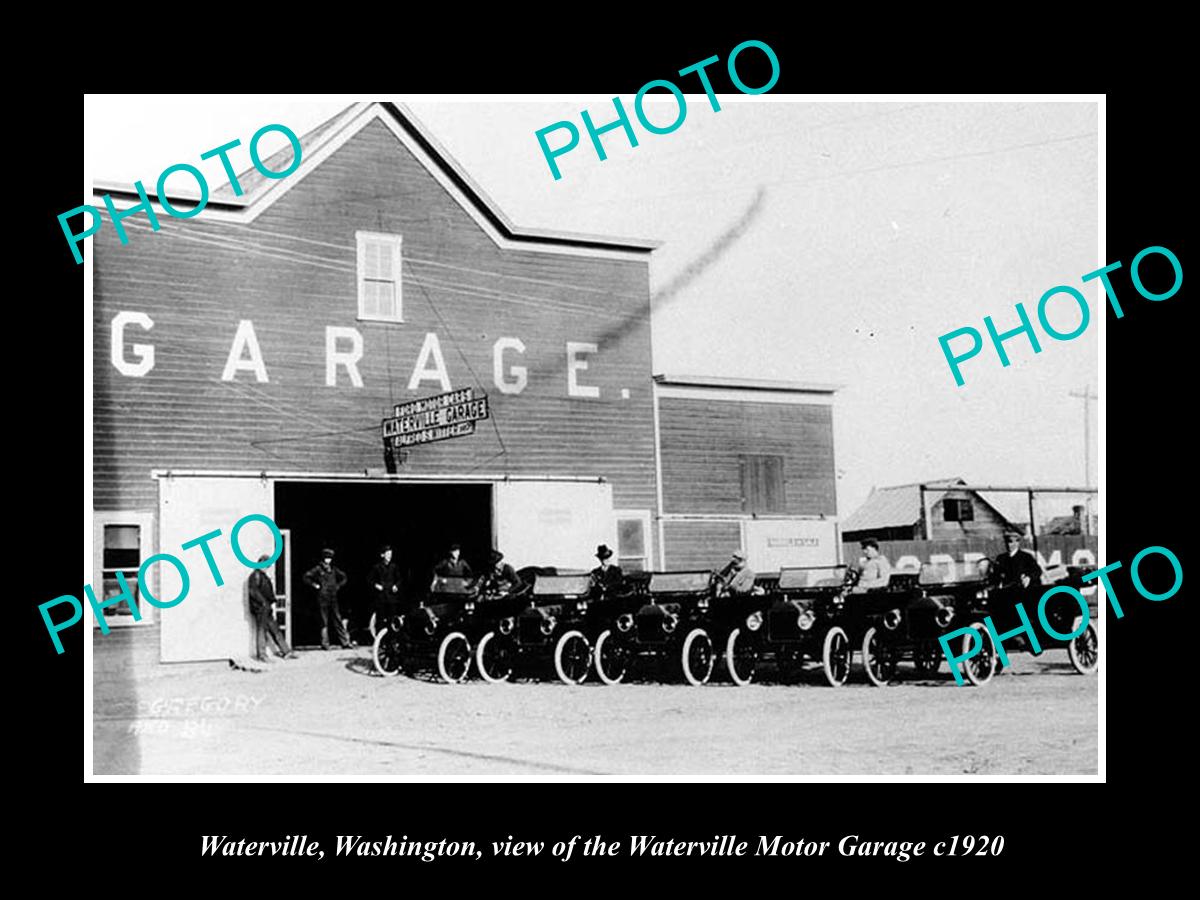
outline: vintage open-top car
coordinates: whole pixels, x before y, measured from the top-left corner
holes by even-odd
[[[480,636],[475,653],[477,669],[481,677],[488,682],[505,682],[518,670],[529,670],[540,663],[551,662],[558,678],[568,684],[582,684],[591,668],[592,646],[585,633],[589,601],[594,590],[589,574],[537,574],[533,582],[532,590],[522,595],[521,609],[488,609],[489,628]]]
[[[1004,634],[1022,624],[1015,607],[1019,601],[1037,632],[1037,639],[1042,653],[1047,649],[1065,646],[1072,666],[1081,674],[1091,674],[1098,665],[1098,611],[1095,585],[1082,581],[1090,569],[1078,566],[1053,566],[1043,570],[1039,585],[1022,588],[1010,585],[997,585],[993,577],[994,570],[985,559],[979,566],[982,582],[974,598],[968,598],[970,624],[980,632],[981,651],[962,664],[964,674],[972,684],[981,685],[1003,670],[1004,665],[983,623],[984,618],[990,616],[997,634]],[[1059,635],[1075,635],[1065,640],[1057,639],[1047,633],[1037,614],[1038,605],[1045,592],[1059,586],[1072,588],[1084,596],[1088,611],[1088,623],[1083,625],[1083,611],[1077,599],[1065,592],[1054,593],[1046,601],[1043,611],[1048,625]],[[1004,641],[1004,655],[1023,651],[1034,652],[1027,634],[1017,634]],[[966,635],[959,652],[967,653],[971,636]]]
[[[433,667],[444,681],[457,684],[467,678],[471,661],[471,644],[468,636],[474,629],[473,624],[480,597],[473,579],[450,577],[438,577],[433,580],[428,596],[407,612],[393,616],[376,634],[372,654],[376,671],[386,676]]]
[[[781,675],[794,673],[805,658],[821,661],[826,679],[833,686],[843,685],[848,678],[852,656],[852,645],[842,624],[843,602],[846,592],[857,580],[857,571],[844,566],[783,568],[774,587],[765,597],[741,610],[746,614],[728,631],[724,646],[725,665],[731,680],[738,685],[748,685],[754,678],[760,661],[771,660]]]
[[[622,600],[612,600],[607,609],[607,624],[596,637],[594,656],[598,677],[607,684],[620,683],[631,667],[638,663],[655,662],[666,665],[690,684],[699,685],[708,681],[714,666],[714,644],[709,632],[712,625],[710,611],[716,592],[716,574],[711,571],[650,573],[639,590]]]
[[[977,566],[965,564],[953,565],[925,563],[918,573],[894,572],[887,587],[847,597],[848,619],[852,632],[859,636],[864,671],[872,685],[885,686],[896,678],[901,661],[911,661],[918,674],[928,676],[936,673],[944,656],[939,638],[948,632],[963,627],[975,628],[981,639],[987,639],[981,617],[974,615],[979,596],[986,586],[986,576]],[[988,677],[989,658],[985,652],[963,664],[971,681]],[[972,635],[964,635],[964,640],[972,640]]]

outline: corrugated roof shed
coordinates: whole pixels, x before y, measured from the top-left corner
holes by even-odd
[[[841,528],[843,532],[861,531],[885,528],[908,527],[915,525],[921,518],[920,483],[874,488],[863,505],[843,521]],[[966,483],[961,477],[924,482],[927,488],[934,485],[947,487]],[[936,503],[946,492],[927,491],[929,503]]]

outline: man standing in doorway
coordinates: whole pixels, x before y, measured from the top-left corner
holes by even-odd
[[[340,646],[345,649],[352,649],[355,645],[351,642],[339,610],[337,594],[347,580],[346,574],[331,563],[335,552],[327,548],[322,551],[322,561],[304,574],[304,582],[317,592],[321,622],[321,644],[323,650],[329,650],[329,624],[332,619]]]
[[[448,556],[443,559],[435,566],[434,573],[437,577],[471,578],[473,574],[471,567],[461,556],[461,546],[457,543],[452,543],[449,548]]]
[[[393,551],[391,545],[384,545],[380,551],[380,557],[368,574],[367,581],[372,596],[376,630],[382,629],[386,624],[399,611],[400,599],[400,575],[398,567],[393,561]]]
[[[288,645],[277,624],[274,616],[275,594],[272,582],[264,569],[255,569],[249,577],[248,588],[250,609],[255,621],[255,659],[265,662],[269,660],[267,642],[268,637],[274,642],[278,655],[286,659],[294,659],[299,658]],[[258,559],[258,563],[264,563],[271,558],[269,554],[263,554]]]

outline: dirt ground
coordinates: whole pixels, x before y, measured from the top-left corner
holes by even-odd
[[[276,662],[262,674],[235,670],[226,663],[158,664],[156,631],[130,628],[94,640],[94,774],[330,776],[436,779],[561,777],[580,775],[721,776],[987,774],[1096,774],[1098,680],[1075,674],[1061,649],[1036,658],[1015,654],[1014,667],[983,688],[957,687],[946,672],[936,679],[918,680],[906,664],[900,669],[903,682],[881,690],[867,684],[857,665],[849,685],[829,689],[815,670],[798,684],[708,685],[700,688],[648,683],[607,686],[591,681],[580,686],[532,682],[492,685],[471,681],[460,686],[373,674],[369,649],[302,652],[299,660]]]

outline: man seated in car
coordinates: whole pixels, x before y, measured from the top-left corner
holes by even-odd
[[[852,592],[857,593],[863,593],[869,590],[886,588],[890,581],[891,573],[890,561],[880,552],[878,541],[873,538],[865,538],[860,544],[865,555],[859,562],[859,579]]]
[[[747,565],[745,552],[738,550],[733,553],[730,561],[718,574],[719,593],[731,595],[746,595],[755,592],[755,585],[756,573]]]
[[[509,564],[504,562],[504,554],[498,550],[493,549],[490,553],[489,560],[491,567],[479,580],[480,594],[497,596],[516,593],[524,589],[525,585],[521,578]]]

